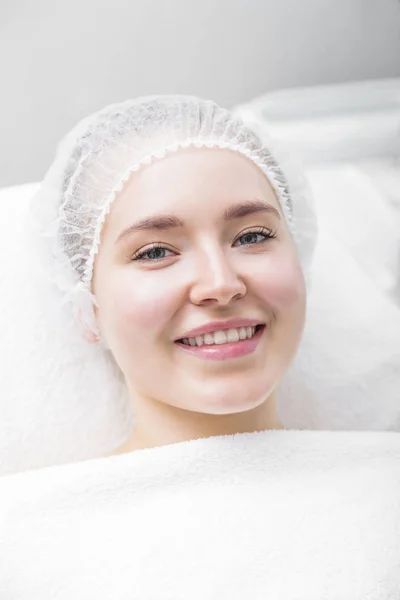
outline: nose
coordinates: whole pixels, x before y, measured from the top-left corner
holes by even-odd
[[[231,301],[243,298],[246,293],[246,285],[229,259],[221,249],[206,253],[202,254],[197,265],[195,279],[190,291],[190,299],[193,304],[200,305],[206,305],[213,304],[217,306],[227,306]]]

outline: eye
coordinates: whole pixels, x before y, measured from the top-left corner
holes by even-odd
[[[155,243],[146,249],[136,252],[130,259],[134,261],[153,262],[157,262],[164,259],[168,257],[167,252],[169,252],[173,255],[174,253],[160,244]]]
[[[276,239],[276,232],[271,232],[273,231],[263,227],[260,228],[249,230],[243,233],[235,240],[234,244],[235,246],[237,241],[243,240],[245,241],[237,245],[244,246],[257,245],[265,242],[271,239]]]

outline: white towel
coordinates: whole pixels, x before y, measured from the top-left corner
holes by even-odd
[[[362,432],[278,430],[208,438],[0,477],[0,600],[327,600],[400,600],[400,433],[391,432]]]

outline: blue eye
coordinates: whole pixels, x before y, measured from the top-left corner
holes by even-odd
[[[146,250],[137,252],[132,258],[132,260],[137,261],[141,260],[147,262],[156,262],[165,258],[166,258],[165,253],[168,252],[173,252],[160,244],[154,243],[152,247]]]
[[[275,233],[265,228],[261,227],[255,230],[248,231],[241,235],[235,242],[241,240],[245,240],[244,243],[239,244],[239,246],[247,246],[259,244],[264,242],[270,239],[276,239],[276,231]],[[261,237],[261,240],[258,239]]]

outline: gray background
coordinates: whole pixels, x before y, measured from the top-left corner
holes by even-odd
[[[191,0],[69,0],[63,3],[52,0],[1,0],[0,5],[0,71],[1,75],[0,118],[0,186],[18,184],[41,179],[52,160],[57,142],[79,119],[109,103],[140,95],[159,93],[189,93],[213,99],[228,108],[274,89],[346,81],[400,76],[400,2],[396,0],[204,0],[198,3]]]

